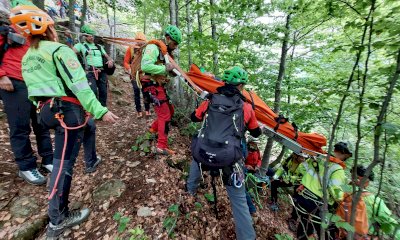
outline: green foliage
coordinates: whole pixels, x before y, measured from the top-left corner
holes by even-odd
[[[168,212],[169,216],[166,217],[163,221],[163,227],[165,228],[167,232],[169,237],[174,237],[174,231],[176,227],[176,224],[180,215],[179,206],[178,204],[173,204],[168,208]]]
[[[186,127],[180,128],[180,132],[182,135],[191,137],[195,135],[200,127],[199,124],[195,123],[190,123],[185,126]]]
[[[214,195],[209,193],[205,193],[204,196],[205,197],[207,201],[212,202],[216,201],[215,200]]]
[[[292,240],[293,238],[289,235],[285,233],[283,234],[276,234],[274,235],[276,240]]]
[[[354,226],[351,226],[348,222],[344,222],[341,217],[335,214],[329,213],[327,213],[326,218],[330,221],[326,222],[324,222],[320,225],[325,229],[327,229],[329,225],[333,223],[336,227],[345,229],[348,232],[353,232],[355,231]]]
[[[129,232],[131,235],[130,240],[150,240],[150,237],[149,237],[145,234],[143,229],[139,226],[137,227],[133,228],[135,229],[130,229]]]
[[[126,230],[127,224],[130,220],[130,218],[122,216],[122,214],[118,212],[114,214],[113,219],[117,221],[118,223],[118,231],[119,233],[123,233]]]
[[[117,237],[117,240],[124,239],[127,237],[131,240],[150,240],[150,239],[145,233],[141,226],[138,226],[132,229],[127,230],[127,225],[131,218],[123,216],[120,212],[118,212],[114,214],[113,218],[118,224],[118,229],[119,237]]]
[[[154,135],[149,132],[146,132],[146,133],[142,135],[138,135],[138,136],[135,141],[135,144],[130,148],[134,151],[139,151],[143,152],[147,154],[150,153],[151,149],[151,143],[155,137]]]
[[[195,210],[198,211],[202,210],[203,207],[201,203],[197,202],[195,202],[194,207],[195,205]]]

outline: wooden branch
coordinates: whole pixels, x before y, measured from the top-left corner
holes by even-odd
[[[362,15],[356,8],[355,10],[355,6],[354,8],[351,4],[350,6],[350,3],[347,2],[342,0],[339,0],[339,2],[345,3],[345,4],[359,15],[362,16]]]

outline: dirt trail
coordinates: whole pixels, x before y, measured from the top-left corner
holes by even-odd
[[[145,156],[141,153],[132,151],[131,148],[137,136],[145,133],[152,119],[137,119],[133,109],[131,83],[119,80],[114,82],[110,106],[111,110],[120,117],[120,121],[112,126],[97,121],[97,150],[104,160],[95,173],[89,174],[84,174],[82,154],[80,154],[75,167],[70,199],[72,207],[89,207],[92,211],[89,220],[80,226],[68,231],[64,234],[64,239],[114,239],[118,237],[127,238],[132,235],[126,231],[122,234],[118,232],[118,224],[113,218],[114,214],[118,212],[129,219],[127,229],[142,228],[149,239],[167,239],[167,232],[163,226],[163,221],[169,217],[176,223],[171,231],[176,239],[235,239],[233,220],[229,204],[225,190],[219,185],[218,190],[218,195],[220,219],[216,219],[213,210],[213,205],[208,203],[203,194],[211,191],[211,187],[200,189],[197,200],[184,193],[184,172],[177,168],[170,167],[167,162],[187,163],[190,158],[189,145],[190,141],[188,137],[179,135],[177,127],[173,127],[170,135],[173,141],[172,148],[177,150],[178,154],[172,158],[158,157],[153,154]],[[6,119],[2,118],[0,122],[0,239],[13,239],[24,229],[37,222],[39,227],[34,236],[33,232],[27,235],[33,238],[43,239],[44,229],[46,221],[47,199],[46,186],[30,186],[16,176],[17,169],[13,159],[9,143]],[[255,223],[258,239],[274,239],[274,234],[281,233],[289,233],[286,223],[290,210],[286,203],[282,203],[283,209],[278,213],[272,213],[268,209],[258,210],[258,216]],[[125,186],[121,188],[122,194],[101,199],[95,201],[94,190],[104,183],[110,183],[110,180],[121,181]],[[175,218],[172,212],[167,209],[175,203],[178,207],[179,216]],[[22,213],[15,213],[15,208],[29,209]],[[122,74],[118,73],[116,78],[122,78]]]

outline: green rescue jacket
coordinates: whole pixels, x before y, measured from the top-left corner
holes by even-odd
[[[165,56],[160,56],[160,51],[157,45],[153,44],[150,44],[145,47],[143,54],[141,63],[141,67],[142,71],[148,74],[155,75],[167,75],[166,68],[164,64],[161,64],[159,58],[162,57],[162,58]]]
[[[106,53],[103,47],[97,44],[86,42],[82,43],[78,43],[74,45],[74,48],[80,52],[86,61],[88,66],[93,66],[98,68],[102,68],[103,66],[103,57]]]
[[[303,176],[301,182],[304,186],[318,197],[323,198],[323,193],[322,188],[324,172],[324,160],[318,160],[309,159],[304,162],[298,167],[298,172]],[[346,184],[346,180],[345,173],[343,167],[336,163],[330,162],[328,164],[328,188],[327,186],[328,194],[328,204],[332,206],[335,202],[339,202],[343,200],[344,194],[342,187]]]
[[[278,166],[278,170],[275,173],[273,177],[275,180],[281,178],[285,183],[298,184],[298,183],[301,179],[301,175],[298,170],[299,165],[302,163],[296,162],[291,158],[289,159],[285,159],[281,166]]]
[[[383,200],[376,196],[372,194],[365,194],[363,198],[365,203],[367,207],[367,211],[369,224],[369,234],[374,235],[376,230],[374,226],[376,222],[380,227],[380,230],[386,234],[393,234],[398,224],[398,223],[395,219],[391,217],[392,213],[386,205]],[[396,235],[396,239],[400,239],[400,231],[398,231]]]
[[[48,41],[40,41],[38,49],[30,48],[22,59],[22,74],[28,89],[28,96],[30,100],[35,102],[35,97],[58,97],[67,96],[63,82],[67,86],[82,104],[83,108],[89,112],[97,119],[101,119],[108,109],[102,106],[88,84],[85,72],[81,66],[74,51],[62,43]],[[57,76],[57,69],[61,77]],[[54,62],[52,56],[55,51],[54,58]],[[65,63],[63,67],[61,62]]]

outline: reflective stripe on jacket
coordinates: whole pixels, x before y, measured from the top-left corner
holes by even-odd
[[[322,187],[324,172],[324,160],[317,160],[309,159],[301,164],[298,170],[303,176],[301,182],[304,186],[318,197],[323,198],[323,194]],[[343,169],[340,165],[335,163],[329,162],[328,165],[328,183],[327,187],[328,193],[328,204],[332,205],[336,202],[343,200],[344,193],[342,187],[342,186],[346,184],[346,179],[345,174]]]
[[[88,83],[85,72],[79,62],[75,53],[67,46],[56,42],[46,41],[40,41],[38,50],[30,47],[22,61],[22,74],[28,89],[28,98],[34,102],[36,97],[58,97],[67,96],[67,93],[72,91],[73,95],[79,100],[85,110],[91,113],[96,119],[100,119],[108,110],[100,104]],[[54,62],[53,59],[53,53],[57,51],[54,55]]]

